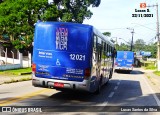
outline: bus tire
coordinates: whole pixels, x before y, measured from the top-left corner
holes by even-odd
[[[100,94],[101,87],[99,82],[99,84],[97,90],[95,92],[96,95]]]
[[[109,81],[109,78],[105,83],[104,85],[107,86]]]
[[[98,85],[97,91],[96,89],[95,94],[98,94],[96,95],[100,94],[101,88],[102,78],[102,74]]]
[[[129,71],[126,73],[130,74],[131,72],[131,70],[127,70]]]
[[[117,70],[115,68],[114,72],[117,73]]]
[[[111,79],[112,78],[113,70],[110,70],[109,79]]]

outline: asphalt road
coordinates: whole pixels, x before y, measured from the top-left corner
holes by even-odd
[[[38,107],[37,111],[41,111],[45,112],[49,111],[54,112],[58,112],[62,111],[67,112],[73,111],[74,112],[115,112],[120,112],[121,115],[123,112],[131,114],[137,114],[136,112],[144,111],[148,111],[140,114],[154,114],[154,115],[159,113],[160,109],[156,107],[160,106],[160,101],[156,95],[157,95],[152,88],[148,82],[147,78],[144,74],[144,73],[140,71],[135,69],[134,71],[129,74],[123,73],[115,73],[113,74],[113,78],[109,81],[107,85],[102,87],[101,92],[99,95],[85,93],[83,92],[63,92],[57,91],[53,89],[48,89],[33,87],[30,81],[21,82],[9,84],[0,85],[0,106],[15,106],[21,108],[21,106],[24,110],[25,106],[30,106],[33,108]],[[15,112],[18,111],[18,109],[15,109]],[[45,108],[40,108],[43,107]]]

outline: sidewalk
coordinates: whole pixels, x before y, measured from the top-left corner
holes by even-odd
[[[153,73],[155,70],[146,70],[142,68],[139,69],[143,72],[145,73],[143,74],[145,74],[149,77],[153,79],[157,80],[158,83],[160,83],[160,76],[156,75]]]
[[[150,80],[150,83],[153,87],[156,92],[160,92],[160,76],[156,75],[153,73],[155,70],[146,70],[142,68],[140,68],[140,71],[144,72],[144,74],[147,78],[149,82]]]

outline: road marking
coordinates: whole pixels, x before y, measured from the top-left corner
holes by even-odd
[[[143,78],[144,80],[148,86],[150,91],[151,91],[152,95],[156,101],[157,105],[160,106],[160,101],[153,90],[152,89],[144,77]]]
[[[117,90],[118,88],[118,86],[115,86],[114,90]]]
[[[98,104],[92,106],[107,106],[108,102],[105,102]]]
[[[0,102],[0,106],[6,106],[13,103],[27,99],[33,97],[42,93],[45,93],[53,91],[53,89],[44,89],[40,90],[37,90],[39,91],[32,92],[28,94],[23,95],[11,98],[1,101]]]
[[[114,94],[114,93],[115,92],[111,92],[109,96],[107,97],[112,98]]]
[[[107,106],[108,102],[109,101],[105,102],[101,103],[103,104],[96,104],[95,106],[101,107],[97,109],[99,110],[97,111],[102,111],[104,108],[105,107]]]

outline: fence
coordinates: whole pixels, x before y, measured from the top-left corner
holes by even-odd
[[[0,66],[0,70],[10,69],[14,68],[12,69],[18,68],[31,67],[31,53],[28,52],[28,56],[26,57],[25,55],[25,59],[22,53],[18,52],[18,59],[15,59],[14,57],[15,53],[12,51],[8,52],[10,51],[7,51],[7,47],[6,50],[0,50]],[[7,53],[11,53],[12,54],[12,58],[8,58],[7,55]],[[4,58],[1,54],[3,53],[4,53]]]

